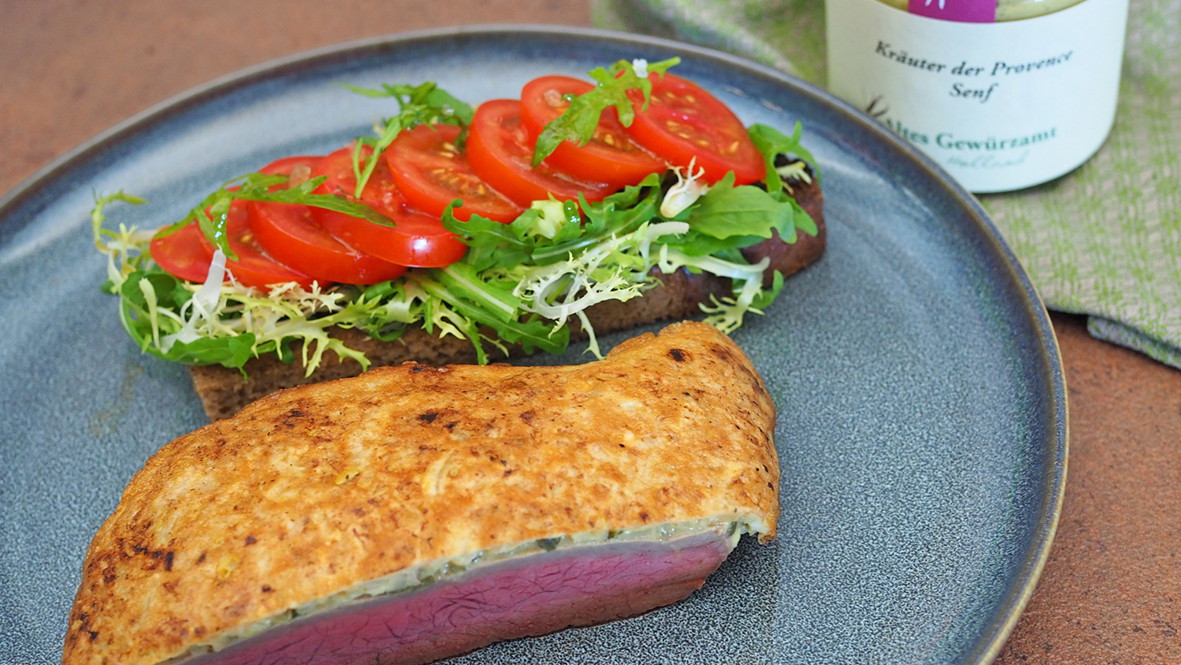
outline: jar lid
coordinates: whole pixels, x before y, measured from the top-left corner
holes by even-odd
[[[935,19],[959,22],[982,23],[1017,20],[1041,16],[1061,10],[1077,4],[1083,0],[879,0],[886,4],[909,13]]]

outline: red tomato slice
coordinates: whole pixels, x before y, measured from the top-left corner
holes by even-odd
[[[227,216],[226,234],[229,246],[238,259],[226,262],[227,271],[239,282],[247,286],[262,287],[278,283],[293,282],[307,288],[316,280],[310,276],[292,269],[270,257],[258,242],[250,226],[245,202],[236,200],[231,203]],[[215,247],[199,232],[198,239],[212,256]]]
[[[476,214],[500,222],[511,222],[522,212],[522,208],[492,188],[473,172],[466,155],[458,149],[455,142],[461,130],[457,126],[443,124],[439,125],[420,125],[403,133],[387,148],[385,155],[395,185],[412,207],[430,215],[441,216],[446,207],[456,198],[463,199],[463,205],[452,210],[457,219],[465,220]]]
[[[468,247],[444,228],[439,217],[425,214],[408,208],[405,199],[396,188],[386,160],[378,162],[361,195],[361,200],[388,217],[395,223],[395,227],[385,226],[342,213],[319,208],[312,208],[312,215],[329,233],[351,246],[396,264],[414,267],[443,267],[461,259]],[[317,191],[351,198],[357,186],[352,166],[352,148],[343,148],[322,158],[313,167],[311,176],[326,176],[325,182]]]
[[[552,198],[560,200],[577,199],[580,192],[590,201],[597,201],[617,190],[617,186],[605,182],[580,180],[544,162],[536,168],[530,166],[535,145],[521,119],[521,103],[517,100],[502,99],[487,101],[476,109],[467,143],[467,158],[474,172],[484,181],[519,205],[527,207],[534,201]]]
[[[729,171],[735,172],[735,184],[748,184],[762,180],[766,173],[762,157],[739,118],[723,103],[707,91],[694,83],[670,74],[653,74],[649,77],[653,84],[650,105],[641,112],[637,102],[637,113],[627,132],[636,142],[674,165],[688,167],[693,160],[695,169],[705,169],[704,178],[711,183],[719,180]]]
[[[353,147],[347,146],[313,161],[310,166],[310,177],[325,177],[325,182],[315,191],[319,193],[329,193],[355,200],[354,194],[357,182],[353,170]],[[406,202],[397,189],[385,159],[380,159],[360,196],[361,201],[382,212],[396,208]],[[361,152],[366,159],[372,154],[372,148],[364,147]]]
[[[322,284],[337,282],[352,284],[370,284],[396,278],[405,272],[405,267],[356,250],[336,238],[317,222],[309,206],[302,205],[249,201],[246,206],[249,218],[249,225],[263,248],[278,261],[312,277]],[[304,169],[310,175],[312,165],[319,161],[320,157],[300,157],[278,160],[260,170],[264,173],[277,174],[289,174],[298,169]]]
[[[163,269],[171,275],[188,281],[201,283],[205,281],[212,258],[212,251],[202,243],[202,234],[197,224],[194,222],[170,234],[154,236],[150,242],[149,250],[153,260]]]
[[[646,151],[629,137],[614,108],[608,108],[603,113],[591,139],[584,146],[569,140],[559,145],[545,162],[576,178],[609,182],[617,188],[637,183],[650,174],[668,170],[665,162]],[[525,85],[522,91],[521,108],[521,119],[534,141],[546,125],[564,113],[569,106],[568,96],[582,94],[595,88],[592,83],[571,77],[554,75],[537,78]]]

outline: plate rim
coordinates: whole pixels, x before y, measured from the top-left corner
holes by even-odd
[[[1065,491],[1069,452],[1069,406],[1061,352],[1045,304],[1018,259],[979,200],[916,147],[903,140],[859,110],[811,82],[738,55],[674,39],[599,28],[555,24],[497,23],[417,29],[339,42],[275,57],[226,73],[154,103],[89,138],[40,167],[0,198],[0,246],[6,245],[26,225],[12,215],[40,192],[101,152],[139,134],[172,115],[274,77],[338,62],[348,62],[391,47],[463,36],[485,37],[527,34],[555,35],[677,50],[722,65],[752,71],[801,90],[835,111],[919,166],[936,183],[964,206],[1024,299],[1022,310],[1028,315],[1047,387],[1051,390],[1047,410],[1053,435],[1047,450],[1039,518],[1031,527],[1032,546],[1023,554],[1013,576],[1013,583],[997,603],[998,611],[982,631],[982,640],[967,652],[970,662],[986,665],[998,656],[1029,602],[1044,569],[1060,521]]]

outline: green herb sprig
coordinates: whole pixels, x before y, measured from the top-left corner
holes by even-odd
[[[358,182],[353,195],[359,199],[383,152],[401,132],[420,124],[453,124],[465,128],[470,124],[474,113],[472,107],[431,82],[426,82],[418,85],[396,84],[385,84],[379,89],[371,89],[348,85],[343,86],[360,95],[375,98],[392,98],[399,103],[399,112],[383,121],[378,136],[357,138],[353,152],[354,174]]]
[[[645,72],[638,72],[634,61],[620,60],[609,68],[597,68],[588,73],[596,83],[595,87],[585,93],[570,98],[568,108],[562,115],[548,123],[538,137],[531,163],[536,167],[564,141],[570,140],[582,146],[592,138],[603,111],[613,106],[616,110],[621,123],[626,127],[632,124],[635,113],[633,95],[636,90],[642,95],[641,108],[647,108],[651,93],[652,84],[646,74],[662,74],[681,61],[678,57],[644,65]]]

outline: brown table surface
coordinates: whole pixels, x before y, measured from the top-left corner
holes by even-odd
[[[0,193],[9,191],[55,158],[107,128],[148,107],[219,76],[274,58],[334,43],[416,29],[486,23],[591,24],[586,0],[452,0],[445,2],[338,0],[332,3],[303,0],[129,0],[120,2],[0,0],[0,183]],[[1083,663],[1163,665],[1181,660],[1181,373],[1135,353],[1088,337],[1081,317],[1053,314],[1068,385],[1070,454],[1067,488],[1056,540],[1034,595],[996,663]]]

